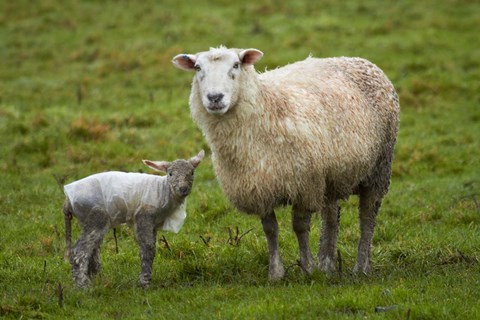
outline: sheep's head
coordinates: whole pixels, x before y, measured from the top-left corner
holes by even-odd
[[[144,164],[157,171],[167,173],[167,180],[173,193],[179,198],[183,198],[189,195],[192,188],[194,177],[194,172],[196,168],[200,163],[204,157],[205,153],[202,149],[196,156],[191,158],[188,160],[179,159],[172,162],[143,160]]]
[[[208,113],[221,115],[224,114],[237,103],[240,88],[239,81],[242,72],[245,72],[245,68],[254,64],[263,56],[262,52],[256,49],[228,49],[224,47],[212,48],[208,51],[195,54],[180,54],[174,57],[172,61],[177,68],[184,70],[197,72],[193,80],[197,82],[200,92],[202,103]]]

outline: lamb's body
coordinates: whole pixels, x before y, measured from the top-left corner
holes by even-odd
[[[370,244],[376,215],[383,197],[388,190],[393,152],[399,120],[399,101],[393,86],[380,69],[368,61],[358,58],[339,58],[319,59],[311,58],[257,75],[251,64],[256,62],[253,50],[234,51],[242,63],[241,73],[234,77],[238,83],[231,94],[231,104],[222,109],[222,103],[215,102],[205,105],[205,89],[200,78],[193,79],[190,106],[193,119],[202,130],[212,150],[212,158],[217,176],[227,196],[241,211],[261,215],[270,250],[270,278],[278,278],[284,275],[278,251],[276,218],[273,211],[276,206],[292,203],[293,207],[293,226],[299,240],[301,261],[306,270],[311,270],[312,264],[308,243],[309,220],[312,212],[321,211],[324,222],[319,255],[319,267],[330,272],[333,268],[338,222],[338,200],[355,193],[361,196],[360,212],[362,235],[355,270],[368,271]],[[203,68],[203,64],[208,65],[208,72],[214,69],[213,65],[229,54],[222,48],[188,57]]]
[[[183,225],[186,215],[185,205],[186,197],[191,192],[194,171],[202,159],[204,155],[203,149],[197,156],[188,160],[177,160],[172,163],[163,161],[155,162],[145,160],[144,163],[155,170],[167,172],[168,176],[160,176],[136,173],[110,172],[95,174],[69,184],[64,187],[66,198],[63,209],[65,221],[66,249],[65,256],[70,260],[74,280],[79,287],[87,287],[90,278],[99,272],[101,268],[99,256],[100,246],[104,236],[111,228],[124,223],[133,225],[140,249],[141,265],[140,284],[144,287],[148,287],[151,278],[153,262],[155,254],[156,233],[158,229],[178,232]],[[72,216],[76,218],[83,230],[71,253],[71,222]]]
[[[185,198],[181,202],[171,195],[171,191],[167,181],[167,177],[148,174],[117,172],[112,171],[92,175],[80,180],[71,183],[65,186],[64,190],[75,217],[81,222],[86,221],[91,210],[101,210],[107,214],[109,225],[112,228],[124,223],[134,225],[135,216],[146,211],[151,211],[155,218],[153,226],[157,229],[178,232],[182,226],[186,216],[185,205]]]

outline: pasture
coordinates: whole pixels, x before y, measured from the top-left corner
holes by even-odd
[[[354,319],[471,319],[480,318],[480,50],[479,41],[480,3],[466,0],[384,1],[223,1],[82,1],[0,1],[0,318],[227,319]],[[192,75],[175,69],[170,61],[177,53],[193,53],[223,44],[229,47],[261,49],[265,55],[256,65],[258,72],[308,57],[357,56],[367,58],[385,71],[400,95],[401,121],[390,189],[377,219],[372,254],[372,272],[367,276],[352,276],[359,234],[356,197],[343,202],[338,244],[341,261],[337,275],[304,275],[298,266],[298,244],[291,228],[290,207],[278,209],[280,248],[288,276],[276,284],[267,281],[268,257],[265,237],[259,219],[238,213],[225,197],[216,181],[207,144],[189,116],[188,99]],[[70,265],[63,259],[64,235],[61,185],[97,172],[111,170],[153,173],[141,163],[141,159],[168,160],[191,157],[203,148],[208,154],[197,169],[193,191],[188,200],[186,224],[178,234],[159,232],[151,286],[145,291],[138,284],[140,263],[133,231],[126,226],[117,229],[118,254],[112,232],[106,234],[101,253],[103,270],[87,290],[76,289],[71,278]],[[316,255],[321,222],[317,214],[312,221],[311,245]],[[74,225],[74,240],[80,229]]]

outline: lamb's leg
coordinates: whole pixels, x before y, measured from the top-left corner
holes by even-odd
[[[89,282],[89,277],[96,272],[94,270],[90,270],[92,255],[98,255],[99,248],[104,236],[109,228],[109,222],[107,214],[103,211],[99,209],[93,209],[87,217],[86,221],[83,222],[83,230],[81,236],[76,242],[73,251],[71,261],[73,278],[77,286],[83,288],[87,287]],[[97,272],[100,268],[96,268]],[[93,259],[99,259],[94,257]]]
[[[319,263],[318,266],[321,271],[328,272],[333,272],[336,270],[335,257],[339,223],[340,217],[340,209],[337,200],[329,200],[327,199],[321,213],[322,219],[321,237],[319,246],[318,259]]]
[[[154,227],[153,218],[149,215],[144,214],[142,215],[137,215],[135,223],[135,230],[140,252],[141,266],[141,273],[139,278],[140,284],[144,289],[148,288],[152,275],[152,271],[153,263],[156,251],[156,231]]]
[[[89,278],[92,278],[101,271],[101,265],[99,253],[100,250],[98,249],[94,249],[91,256],[89,260],[88,269],[88,274]]]
[[[72,269],[72,273],[73,279],[77,286],[81,288],[84,288],[88,286],[89,279],[88,274],[88,251],[87,249],[89,240],[88,239],[88,232],[84,231],[74,245],[72,253],[70,257],[70,261]]]
[[[309,244],[309,235],[310,229],[311,213],[298,208],[294,207],[292,213],[292,223],[293,229],[296,234],[299,246],[300,264],[304,271],[310,274],[312,273],[314,264]]]
[[[71,260],[71,237],[72,239],[71,232],[71,221],[73,217],[73,213],[71,207],[70,201],[66,197],[63,207],[64,218],[65,230],[65,244],[64,258],[67,262]]]
[[[353,271],[355,273],[361,272],[367,274],[370,268],[370,253],[375,224],[375,219],[381,205],[382,196],[369,189],[360,189],[360,195],[359,214],[361,235],[359,243],[357,259]]]
[[[274,211],[262,217],[262,225],[267,239],[269,254],[269,280],[277,280],[281,279],[284,275],[284,270],[279,251],[278,240],[278,223]]]

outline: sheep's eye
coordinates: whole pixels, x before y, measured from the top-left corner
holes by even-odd
[[[201,67],[199,65],[195,65],[194,68],[197,72],[201,70]]]
[[[169,176],[173,176],[172,172],[169,172],[168,174]]]
[[[237,61],[233,66],[234,69],[238,69],[240,65],[239,61],[238,63]]]

